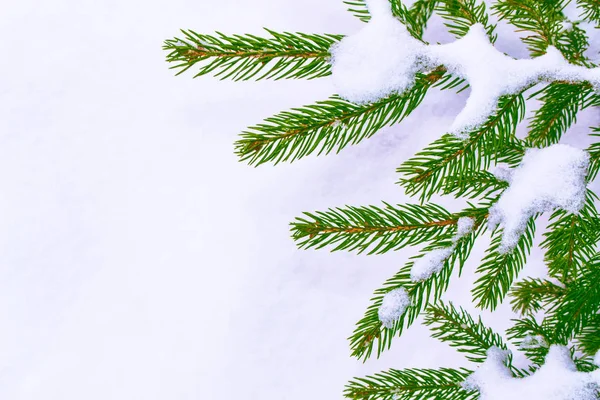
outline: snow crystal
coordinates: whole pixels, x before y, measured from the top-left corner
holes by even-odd
[[[379,319],[385,327],[392,328],[394,324],[404,313],[411,302],[410,298],[407,292],[404,288],[398,288],[386,293],[380,306],[378,312]]]
[[[332,48],[332,77],[339,94],[345,99],[358,103],[372,102],[391,94],[407,90],[414,82],[416,72],[427,72],[442,64],[452,73],[467,80],[472,91],[464,108],[455,119],[449,131],[458,136],[463,136],[469,131],[483,124],[496,110],[498,101],[504,95],[517,94],[531,85],[544,81],[566,80],[575,82],[588,81],[600,90],[600,68],[590,69],[570,64],[555,47],[549,46],[545,55],[532,59],[514,59],[498,51],[490,41],[482,24],[473,24],[465,36],[451,43],[439,45],[427,45],[413,38],[402,23],[392,15],[390,3],[386,0],[368,0],[367,4],[372,16],[370,22],[356,34],[346,37]]]
[[[509,353],[496,348],[488,349],[488,358],[473,374],[468,377],[463,386],[467,389],[479,391],[481,400],[525,399],[530,400],[597,400],[596,392],[600,384],[600,375],[597,371],[590,373],[578,372],[567,347],[554,345],[550,347],[544,365],[532,375],[520,379],[514,378],[506,364]]]
[[[532,335],[527,335],[523,340],[520,345],[519,347],[522,349],[533,349],[543,347],[548,347],[548,345],[543,337],[539,335],[534,336]]]
[[[434,249],[415,261],[411,269],[411,280],[414,282],[423,280],[428,278],[442,269],[445,261],[452,253],[454,246],[449,247]]]
[[[538,213],[559,208],[572,213],[577,213],[584,206],[586,187],[586,174],[590,156],[585,151],[563,144],[557,144],[541,149],[528,149],[520,165],[513,172],[509,182],[509,186],[501,196],[497,203],[490,208],[488,223],[492,230],[501,223],[504,230],[500,251],[505,252],[511,251],[516,245],[525,228],[529,219]]]

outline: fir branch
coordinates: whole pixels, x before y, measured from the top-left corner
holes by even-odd
[[[405,187],[407,195],[420,194],[421,201],[426,201],[434,194],[444,190],[445,177],[465,175],[477,171],[486,170],[490,167],[492,160],[498,160],[501,148],[508,146],[519,146],[518,141],[513,135],[519,122],[523,119],[525,111],[525,102],[521,94],[505,97],[500,100],[496,114],[490,117],[486,123],[476,130],[466,139],[462,140],[453,135],[446,134],[410,159],[403,163],[397,170],[404,177],[398,182]]]
[[[400,334],[413,323],[426,306],[438,301],[449,285],[450,278],[456,266],[461,271],[473,247],[476,237],[481,233],[484,221],[487,216],[487,208],[470,208],[460,215],[475,218],[475,227],[472,232],[459,240],[453,252],[444,263],[442,270],[428,279],[416,282],[412,282],[410,272],[415,261],[433,249],[452,245],[452,236],[449,234],[444,238],[428,245],[418,255],[414,257],[401,268],[399,272],[385,282],[382,288],[376,290],[364,317],[359,321],[352,335],[349,339],[351,343],[352,355],[364,360],[370,357],[375,345],[377,350],[377,358],[385,350],[389,348],[394,337]],[[378,310],[386,293],[397,288],[405,288],[413,302],[392,328],[384,327],[378,317]]]
[[[518,28],[523,31],[529,31],[533,33],[521,39],[527,46],[534,58],[545,54],[548,46],[553,45],[562,50],[560,44],[559,40],[562,30],[561,22],[565,19],[561,11],[565,7],[569,0],[540,0],[500,0],[492,6],[495,14],[499,15],[501,20],[505,19]]]
[[[577,0],[578,6],[584,10],[581,16],[584,20],[591,22],[595,22],[600,27],[600,0]]]
[[[580,335],[577,336],[577,341],[579,345],[584,351],[588,355],[592,356],[596,354],[600,349],[600,314],[597,314],[591,317],[587,325],[582,328]]]
[[[446,20],[445,24],[451,34],[459,38],[465,36],[472,25],[479,23],[483,25],[492,44],[498,39],[495,32],[496,25],[490,23],[485,3],[474,0],[439,0],[436,9],[437,14]]]
[[[197,65],[199,69],[194,77],[211,74],[222,79],[245,80],[253,79],[316,78],[331,75],[329,59],[331,46],[342,39],[341,35],[324,35],[283,32],[279,33],[266,29],[271,36],[265,39],[254,35],[225,35],[218,32],[214,35],[199,34],[191,30],[182,30],[183,38],[176,38],[165,41],[163,49],[168,51],[167,61],[175,64],[170,68],[178,70],[178,75]]]
[[[558,143],[564,133],[575,123],[578,112],[583,110],[591,106],[600,106],[600,98],[589,83],[581,83],[577,84],[565,82],[553,82],[531,96],[531,98],[541,94],[540,100],[543,102],[542,106],[536,111],[529,124],[529,133],[526,141],[533,146],[544,147]]]
[[[549,274],[566,283],[575,278],[583,270],[586,263],[596,255],[596,245],[600,239],[600,218],[594,202],[599,199],[591,190],[587,190],[584,206],[578,214],[571,214],[563,210],[556,210],[550,218],[550,223],[544,236],[545,240],[540,244],[542,248],[546,249],[545,260],[548,264]]]
[[[577,277],[571,284],[567,285],[566,293],[563,299],[556,309],[557,321],[557,331],[562,332],[566,336],[571,337],[577,335],[582,332],[583,328],[591,324],[600,310],[600,257],[596,257],[587,264],[584,272]]]
[[[454,369],[442,368],[438,370],[430,369],[413,369],[399,370],[393,369],[362,378],[356,378],[347,384],[344,393],[345,397],[358,400],[424,400],[429,399],[460,400],[473,400],[477,398],[477,392],[464,390],[462,384],[472,371],[464,369]]]
[[[396,17],[404,24],[411,35],[418,40],[422,40],[423,33],[432,14],[438,0],[418,0],[414,2],[410,9],[405,6],[401,0],[390,0],[392,13]],[[365,23],[370,21],[371,17],[368,10],[367,5],[365,0],[344,0],[344,3],[349,6],[348,11]]]
[[[533,244],[533,239],[535,231],[535,221],[532,217],[528,222],[525,230],[513,251],[509,253],[499,253],[503,231],[500,228],[493,233],[491,245],[482,261],[482,264],[478,267],[476,271],[480,276],[475,283],[475,288],[472,290],[473,298],[477,303],[478,307],[493,310],[501,303],[508,292],[512,284],[523,267]]]
[[[590,156],[590,163],[588,168],[588,172],[587,181],[594,181],[600,169],[600,140],[595,142],[588,147],[587,151]],[[593,132],[589,135],[596,138],[600,138],[600,127],[594,127],[596,128],[591,128]]]
[[[357,249],[359,254],[369,249],[369,254],[380,254],[392,250],[398,250],[406,246],[436,240],[455,230],[458,217],[451,214],[439,205],[431,204],[422,206],[409,204],[393,206],[384,202],[385,207],[370,206],[356,207],[348,206],[344,208],[330,209],[326,212],[304,213],[306,218],[298,218],[291,225],[292,236],[299,248],[313,248],[320,249],[327,246],[335,246],[331,251],[345,250],[352,251]]]
[[[468,360],[473,362],[480,363],[485,361],[487,357],[487,350],[493,346],[506,350],[508,348],[500,335],[484,325],[480,317],[476,322],[472,316],[461,307],[457,309],[452,303],[446,304],[439,302],[437,304],[429,306],[425,317],[424,324],[431,327],[433,337],[445,342],[449,342],[450,346],[456,347],[459,352],[465,353]]]
[[[513,311],[523,315],[533,313],[545,308],[550,304],[558,301],[563,296],[565,292],[564,288],[544,279],[538,279],[526,278],[523,281],[516,283],[511,291],[511,304]]]
[[[334,150],[338,152],[350,144],[356,144],[362,140],[370,137],[382,128],[399,122],[419,106],[429,88],[436,84],[448,84],[454,81],[449,75],[444,76],[446,70],[440,68],[426,75],[419,75],[412,88],[401,94],[395,94],[370,104],[357,105],[335,96],[328,100],[319,102],[315,105],[293,109],[268,118],[262,123],[249,128],[241,134],[241,138],[235,143],[236,153],[242,161],[255,165],[271,162],[293,161],[306,156],[314,152],[327,154]]]
[[[449,176],[444,178],[444,185],[442,191],[443,195],[454,194],[454,198],[473,198],[483,196],[486,198],[492,198],[497,197],[499,193],[508,187],[508,182],[498,180],[492,173],[485,171],[470,171],[465,174],[461,174],[457,176]]]

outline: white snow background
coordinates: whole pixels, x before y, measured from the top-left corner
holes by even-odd
[[[415,249],[375,256],[297,250],[289,234],[289,222],[302,213],[335,206],[409,202],[396,182],[395,167],[447,130],[466,99],[466,93],[434,92],[407,120],[337,155],[310,157],[294,163],[253,168],[238,162],[233,153],[233,143],[239,131],[279,111],[325,98],[334,91],[330,80],[235,83],[204,77],[192,81],[190,73],[175,78],[165,62],[162,41],[178,34],[178,28],[190,28],[199,32],[260,33],[263,26],[276,30],[351,34],[363,25],[345,10],[342,0],[169,1],[1,0],[0,27],[0,399],[235,400],[339,399],[347,379],[389,368],[455,366],[469,365],[460,354],[428,337],[428,329],[415,325],[379,359],[362,363],[350,357],[347,339],[368,305],[373,290],[401,266]],[[460,282],[455,279],[446,298],[471,310],[470,292],[474,271],[488,243],[481,239]],[[587,127],[598,122],[597,109],[585,111],[563,141],[582,148],[588,144]],[[501,27],[497,47],[518,58],[527,54],[515,35]],[[505,305],[493,317],[483,312],[484,322],[500,330],[509,325],[510,309]],[[535,251],[522,275],[543,275],[542,253]],[[450,209],[459,210],[462,202],[442,201]],[[437,21],[433,30],[450,42]],[[537,244],[544,228],[538,224]]]

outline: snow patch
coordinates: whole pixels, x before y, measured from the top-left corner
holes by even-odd
[[[392,328],[397,320],[403,315],[407,308],[411,303],[410,297],[404,288],[398,288],[386,293],[380,306],[378,312],[379,319],[385,327]]]
[[[525,399],[530,400],[597,400],[596,392],[600,384],[600,376],[597,371],[590,373],[578,372],[567,347],[554,345],[550,347],[544,365],[532,375],[521,379],[514,378],[506,363],[510,353],[496,348],[489,349],[487,359],[473,374],[468,377],[463,386],[467,389],[479,391],[481,400]]]
[[[456,242],[460,239],[468,234],[472,231],[474,227],[475,221],[473,218],[467,217],[462,217],[458,219],[457,224],[457,232],[454,238],[453,239],[454,242]]]
[[[559,208],[572,213],[578,213],[584,205],[586,189],[586,177],[589,160],[589,155],[585,151],[563,144],[557,144],[541,149],[528,149],[520,165],[511,174],[509,180],[509,186],[501,196],[497,203],[491,207],[488,222],[490,229],[495,229],[499,224],[504,229],[500,251],[504,253],[511,251],[516,245],[525,228],[528,221],[535,214]]]

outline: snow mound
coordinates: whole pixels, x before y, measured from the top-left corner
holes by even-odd
[[[398,288],[386,293],[380,306],[378,312],[379,319],[385,327],[392,328],[397,320],[403,315],[407,308],[411,304],[411,300],[407,292],[404,288]]]
[[[452,43],[440,45],[428,45],[413,38],[402,23],[392,15],[390,3],[386,0],[368,0],[367,5],[372,15],[370,22],[356,34],[346,37],[332,48],[332,77],[339,94],[347,100],[358,103],[367,103],[375,101],[394,93],[401,93],[413,86],[417,72],[427,72],[442,65],[455,75],[464,78],[470,85],[471,93],[465,106],[450,127],[449,132],[461,137],[484,123],[496,110],[499,98],[505,95],[517,94],[533,84],[552,81],[589,82],[600,91],[600,68],[591,69],[570,64],[555,47],[550,46],[545,55],[532,59],[514,59],[498,51],[490,41],[482,24],[473,24],[466,35]]]
[[[506,363],[509,352],[494,348],[489,349],[487,359],[473,374],[468,377],[463,386],[467,389],[479,391],[481,400],[503,400],[507,399],[522,400],[598,400],[597,391],[600,386],[600,371],[595,371],[590,373],[578,372],[567,347],[554,345],[550,347],[543,366],[533,374],[525,378],[520,379],[514,378]]]
[[[509,176],[509,186],[504,192],[496,204],[490,208],[488,222],[491,229],[501,224],[504,229],[500,251],[504,253],[511,251],[516,245],[525,228],[528,221],[535,214],[559,208],[572,213],[578,213],[584,205],[586,189],[586,177],[589,160],[588,152],[563,144],[557,144],[541,149],[528,149],[520,165]]]
[[[425,49],[422,44],[411,36],[404,25],[392,15],[387,0],[372,0],[367,3],[372,16],[370,22],[356,34],[344,38],[331,49],[332,76],[334,85],[339,95],[348,100],[360,104],[372,102],[392,94],[404,92],[413,84],[415,75],[420,69],[418,65],[421,51]]]

